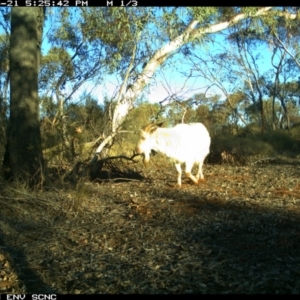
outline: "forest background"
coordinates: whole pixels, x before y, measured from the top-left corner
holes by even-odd
[[[0,159],[3,163],[4,176],[11,178],[20,176],[25,177],[39,173],[39,182],[46,165],[71,169],[78,161],[97,160],[110,156],[123,155],[131,157],[134,153],[138,130],[149,122],[164,121],[167,127],[180,123],[203,122],[212,136],[211,154],[207,160],[211,162],[245,163],[250,160],[278,155],[297,157],[299,151],[300,103],[298,7],[244,7],[211,7],[99,8],[48,8],[42,12],[44,18],[37,28],[37,49],[34,53],[37,65],[38,90],[34,99],[28,94],[28,107],[35,102],[34,116],[26,116],[22,110],[25,87],[19,84],[27,77],[28,69],[15,84],[13,59],[10,8],[1,8],[0,82],[1,136]],[[26,55],[25,41],[15,34],[19,42],[13,47],[20,50],[16,57],[23,55],[22,64],[33,52],[31,47]],[[35,131],[28,124],[35,118]],[[33,158],[24,166],[24,156]],[[15,121],[20,129],[13,131]],[[21,72],[19,63],[16,73]],[[23,136],[28,138],[20,139],[21,130]]]

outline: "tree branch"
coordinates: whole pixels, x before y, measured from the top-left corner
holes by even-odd
[[[274,35],[277,40],[281,45],[285,51],[287,53],[291,56],[299,68],[300,68],[300,64],[295,57],[286,47],[276,34],[274,34]]]

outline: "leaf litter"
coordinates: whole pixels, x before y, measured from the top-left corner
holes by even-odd
[[[122,182],[109,181],[98,183],[82,182],[75,188],[71,186],[59,190],[51,188],[41,193],[29,193],[3,186],[0,199],[0,293],[120,294],[145,293],[149,294],[174,293],[194,294],[219,293],[300,293],[300,162],[277,164],[240,166],[220,165],[205,165],[206,180],[195,186],[185,177],[181,188],[174,186],[176,182],[175,170],[169,164],[165,168],[154,166],[145,173],[147,179]]]

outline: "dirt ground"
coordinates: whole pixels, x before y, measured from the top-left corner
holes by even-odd
[[[0,293],[56,293],[65,294],[140,293],[204,293],[300,293],[300,161],[283,160],[246,166],[204,165],[205,181],[196,186],[183,176],[183,187],[174,187],[176,180],[175,167],[171,164],[163,166],[155,162],[142,174],[146,177],[142,180],[127,179],[123,180],[113,179],[94,183],[82,181],[75,186],[55,185],[42,192],[31,193],[19,186],[3,186],[0,198]]]

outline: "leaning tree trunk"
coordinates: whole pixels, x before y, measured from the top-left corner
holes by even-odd
[[[41,139],[39,113],[38,84],[38,73],[40,57],[40,48],[44,16],[44,12],[43,8],[25,8],[13,7],[11,14],[10,62],[10,114],[7,144],[4,165],[6,173],[11,179],[24,182],[29,186],[34,186],[42,183],[44,166],[41,145]]]

